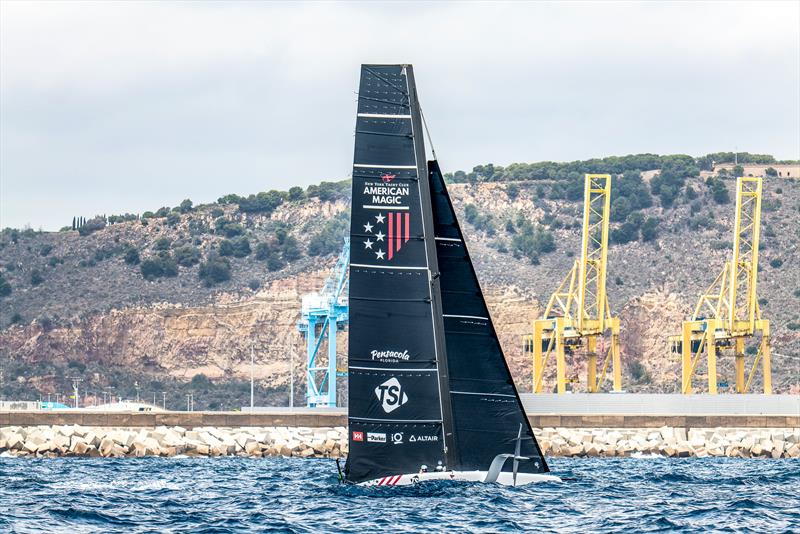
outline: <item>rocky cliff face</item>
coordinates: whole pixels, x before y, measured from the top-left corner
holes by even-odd
[[[67,391],[68,377],[79,375],[97,391],[109,386],[112,375],[117,393],[132,396],[132,381],[154,392],[167,386],[198,391],[209,384],[195,378],[201,374],[215,384],[234,384],[226,394],[236,398],[222,408],[243,405],[249,394],[251,347],[255,358],[254,373],[260,388],[285,396],[293,359],[297,402],[302,402],[305,356],[304,340],[296,328],[302,295],[320,288],[334,262],[335,254],[313,255],[309,243],[349,207],[346,199],[320,201],[316,199],[285,203],[269,215],[244,214],[229,206],[201,206],[171,225],[162,219],[118,223],[84,237],[75,232],[47,233],[23,232],[13,240],[8,232],[3,233],[0,263],[13,291],[0,301],[0,377],[5,396],[30,396]],[[522,352],[521,336],[527,334],[550,294],[566,274],[578,253],[580,202],[540,199],[531,184],[510,195],[505,184],[452,185],[451,189],[500,339],[520,390],[531,390],[531,361]],[[654,241],[613,245],[610,251],[609,295],[613,310],[621,316],[624,388],[629,391],[677,391],[681,362],[668,354],[667,335],[679,332],[680,321],[689,313],[699,292],[713,280],[730,250],[718,244],[730,239],[732,206],[704,205],[714,221],[705,228],[687,229],[688,205],[666,210],[655,206],[648,211],[661,220],[659,237]],[[759,282],[762,312],[773,321],[773,382],[779,392],[800,390],[800,333],[795,326],[800,320],[800,278],[798,244],[800,185],[785,180],[767,184],[767,195],[783,200],[777,209],[764,212],[764,241]],[[189,245],[198,249],[203,259],[218,251],[224,238],[213,226],[221,215],[241,226],[252,251],[239,257],[230,256],[231,278],[210,287],[198,278],[198,265],[179,266],[177,276],[148,281],[143,278],[139,266],[125,263],[121,245],[137,247],[143,259],[157,253],[158,239],[168,238],[172,250]],[[543,225],[555,236],[556,250],[542,255],[536,265],[514,251],[514,222],[521,217]],[[301,254],[276,270],[256,258],[256,243],[273,243],[281,231],[296,239]],[[585,359],[581,353],[570,356],[570,374],[578,377],[575,389],[584,389]],[[464,223],[464,207],[472,204],[492,222],[490,226]],[[720,374],[732,381],[732,362],[722,360]],[[31,285],[32,270],[38,270],[45,280]],[[343,362],[346,351],[346,332],[340,341]],[[553,364],[545,382],[551,387],[555,370]]]

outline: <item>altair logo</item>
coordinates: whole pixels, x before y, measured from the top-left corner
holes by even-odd
[[[377,397],[382,406],[383,410],[387,413],[391,413],[398,408],[408,402],[408,398],[397,378],[393,377],[377,387],[374,390]]]

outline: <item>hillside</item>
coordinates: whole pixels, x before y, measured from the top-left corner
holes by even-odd
[[[0,241],[0,397],[29,399],[69,392],[70,377],[81,377],[81,389],[100,398],[104,391],[127,397],[160,398],[168,391],[167,403],[178,409],[186,404],[185,394],[194,392],[196,408],[233,408],[249,403],[250,350],[255,353],[258,404],[286,404],[290,361],[295,361],[296,403],[303,403],[304,344],[296,328],[302,294],[319,288],[338,254],[348,221],[349,184],[324,184],[308,188],[246,196],[229,195],[210,205],[192,206],[191,202],[138,215],[78,219],[59,233],[5,229]],[[629,391],[676,391],[679,361],[669,355],[666,338],[692,308],[700,291],[713,281],[730,251],[734,178],[714,171],[710,163],[725,158],[641,155],[568,163],[517,164],[504,168],[487,165],[449,175],[451,193],[508,358],[521,391],[530,390],[531,363],[522,354],[520,337],[569,269],[578,252],[582,203],[582,172],[615,172],[609,290],[612,309],[621,316],[625,389]],[[770,176],[765,179],[759,286],[762,313],[772,321],[773,383],[776,391],[800,393],[800,252],[800,181]],[[732,361],[720,361],[720,380],[733,383]],[[573,364],[571,370],[583,378],[583,371]]]

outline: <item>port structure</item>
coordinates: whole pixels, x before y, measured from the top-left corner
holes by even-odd
[[[306,398],[308,407],[337,407],[337,376],[347,376],[346,371],[337,368],[337,333],[345,328],[349,320],[348,293],[349,238],[346,238],[342,250],[330,275],[326,280],[321,291],[304,295],[302,301],[301,319],[297,323],[297,328],[305,337],[307,352],[306,378],[307,384]],[[324,345],[327,345],[327,358],[324,354]]]
[[[682,334],[670,337],[672,352],[680,355],[682,366],[681,392],[685,394],[693,393],[692,381],[700,360],[705,358],[707,365],[708,393],[714,394],[718,393],[717,370],[717,357],[733,351],[737,393],[748,393],[760,361],[762,368],[764,394],[771,394],[771,366],[769,321],[762,318],[757,295],[757,284],[762,188],[762,179],[758,177],[739,177],[737,181],[732,255],[714,281],[700,296],[691,317],[682,323]],[[758,349],[749,371],[746,375],[745,346],[756,334],[760,334]]]
[[[552,295],[541,318],[533,321],[533,334],[523,337],[524,351],[533,354],[533,393],[541,393],[545,371],[554,354],[556,362],[556,387],[558,393],[565,393],[567,388],[566,354],[584,350],[588,358],[587,367],[587,391],[600,392],[610,365],[613,372],[613,391],[622,391],[619,340],[619,318],[612,316],[606,292],[607,264],[611,186],[611,176],[607,174],[585,174],[585,185],[581,252],[580,257]],[[603,358],[602,366],[598,377],[598,358],[601,354]]]

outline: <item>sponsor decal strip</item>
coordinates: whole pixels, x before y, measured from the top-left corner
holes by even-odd
[[[411,119],[411,115],[393,114],[382,114],[362,113],[358,113],[356,116],[366,118],[388,118],[407,119]]]
[[[463,240],[456,238],[455,238],[435,237],[435,240],[439,241],[443,241],[460,242]]]

